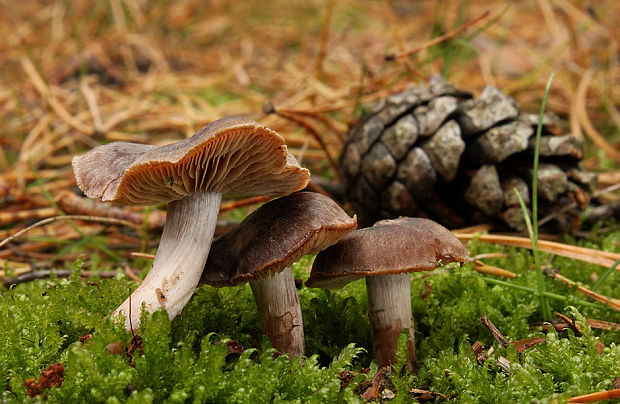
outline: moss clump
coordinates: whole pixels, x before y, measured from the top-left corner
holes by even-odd
[[[119,273],[114,280],[80,279],[78,269],[70,279],[39,280],[0,290],[0,367],[4,402],[46,401],[51,402],[247,402],[285,401],[348,402],[363,401],[359,395],[377,370],[372,354],[364,282],[354,282],[335,292],[302,287],[299,292],[305,323],[309,358],[304,361],[275,356],[262,334],[250,287],[216,289],[209,287],[199,288],[183,312],[171,324],[163,311],[145,316],[141,330],[143,356],[137,348],[130,359],[125,350],[132,345],[132,335],[106,318],[136,285]],[[412,304],[416,325],[416,342],[421,369],[417,376],[399,374],[400,364],[389,378],[388,388],[396,393],[394,401],[413,401],[409,388],[427,388],[446,395],[457,402],[522,402],[536,399],[544,402],[611,388],[614,378],[620,377],[620,351],[617,332],[589,329],[585,317],[620,322],[620,314],[602,306],[588,307],[565,286],[546,278],[547,290],[567,297],[567,301],[551,300],[552,309],[577,319],[582,335],[577,338],[571,330],[545,334],[529,325],[542,320],[536,297],[517,289],[493,285],[466,265],[412,276]],[[518,273],[513,282],[531,287],[536,282],[529,251],[473,243],[471,255],[486,252],[508,252],[510,256],[487,261]],[[65,369],[63,386],[44,390],[43,396],[28,398],[23,380],[40,375],[42,369],[59,361]],[[605,269],[564,258],[543,255],[542,259],[568,277],[589,285],[592,273],[601,274]],[[484,314],[511,340],[545,336],[546,341],[518,355],[513,347],[501,348],[478,320]],[[495,349],[483,365],[478,364],[470,345],[477,340]],[[615,272],[602,285],[599,292],[618,298],[619,273]],[[619,230],[588,246],[614,249],[620,241]],[[293,266],[294,276],[306,280],[312,256]],[[505,356],[512,366],[509,377],[497,367],[497,357]],[[227,342],[234,340],[246,349],[240,354],[229,352]],[[340,372],[347,369],[356,377],[341,386]],[[110,343],[122,347],[114,355]],[[404,345],[398,355],[405,356]],[[599,343],[605,346],[599,355]]]

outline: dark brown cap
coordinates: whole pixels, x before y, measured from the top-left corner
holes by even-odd
[[[216,121],[206,126],[191,137],[172,144],[159,147],[123,142],[115,142],[95,148],[84,155],[74,157],[72,163],[78,186],[90,197],[99,197],[103,200],[132,205],[147,205],[177,200],[196,192],[219,192],[228,196],[285,195],[305,187],[309,179],[309,170],[300,167],[295,158],[288,153],[282,137],[273,131],[249,119],[237,115]]]
[[[368,276],[432,270],[443,264],[451,262],[462,262],[467,258],[468,254],[462,243],[446,228],[429,219],[404,217],[399,219],[379,221],[372,227],[355,230],[342,238],[339,242],[319,253],[315,259],[310,277],[306,283],[306,286],[331,289],[339,288],[352,281]]]
[[[299,192],[271,201],[258,209],[247,217],[237,226],[214,241],[200,282],[218,287],[242,284],[249,280],[267,276],[271,273],[280,272],[307,254],[313,254],[327,247],[355,228],[357,224],[355,216],[351,218],[331,199],[321,194],[309,192]]]

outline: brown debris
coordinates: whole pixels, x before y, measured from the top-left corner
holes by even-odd
[[[91,335],[90,333],[80,337],[79,339],[80,343],[84,344],[86,341],[91,340],[92,340],[92,333]]]
[[[227,349],[229,354],[242,355],[245,349],[243,347],[239,341],[235,340],[231,340],[226,342]]]
[[[415,388],[411,388],[409,391],[412,396],[416,400],[420,402],[437,400],[438,399],[444,401],[448,399],[448,396],[444,395],[444,394],[427,390],[419,389]]]
[[[34,397],[42,394],[44,389],[61,386],[64,380],[64,366],[60,363],[54,363],[42,371],[40,378],[28,378],[24,380],[24,384],[27,390],[28,397]]]
[[[144,355],[144,342],[141,336],[135,334],[132,338],[127,348],[127,357],[129,358],[131,367],[135,367],[134,360],[134,354],[137,350],[138,356]]]
[[[542,343],[546,341],[546,339],[541,337],[536,337],[532,338],[524,339],[520,340],[510,342],[514,346],[518,353],[521,353],[530,348],[538,344]]]
[[[124,349],[121,342],[117,341],[118,342],[114,342],[107,345],[106,348],[109,354],[114,355],[118,355],[123,353]]]
[[[345,370],[339,372],[337,377],[340,379],[340,389],[341,391],[347,387],[350,383],[359,373],[351,370]],[[363,367],[361,373],[366,373],[369,371]],[[365,369],[367,371],[362,371]]]
[[[370,382],[367,382],[368,386],[364,386],[365,390],[362,394],[362,398],[367,402],[372,401],[376,401],[381,398],[381,394],[386,387],[385,383],[391,372],[391,367],[385,367],[378,370],[375,374]]]
[[[510,361],[506,358],[502,356],[497,357],[497,363],[499,367],[502,372],[509,376],[511,373]]]
[[[509,346],[510,342],[495,326],[487,316],[481,316],[480,321],[491,333],[495,340],[499,342],[501,346],[505,348]]]
[[[484,346],[480,341],[476,341],[472,346],[472,349],[476,357],[477,362],[481,365],[485,364],[484,363],[488,358],[488,357],[484,352],[485,347]]]
[[[583,334],[581,332],[581,328],[575,321],[575,320],[568,317],[560,313],[556,313],[556,315],[567,324],[568,328],[569,328],[574,332],[575,336],[579,337]]]

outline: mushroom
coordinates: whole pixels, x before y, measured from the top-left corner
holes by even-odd
[[[72,163],[77,183],[88,197],[129,205],[148,205],[168,202],[166,222],[153,266],[144,280],[131,296],[114,311],[113,316],[124,315],[126,328],[139,327],[142,304],[150,312],[165,307],[171,320],[180,312],[192,295],[198,282],[208,255],[222,196],[285,195],[305,187],[309,179],[309,170],[300,167],[296,160],[288,153],[282,137],[273,131],[243,117],[235,116],[214,121],[189,138],[161,147],[123,142],[115,142],[97,147],[83,155],[74,157]]]
[[[298,192],[267,203],[249,215],[238,225],[214,241],[200,282],[217,287],[242,285],[249,281],[256,303],[263,331],[269,338],[274,348],[293,357],[305,355],[304,332],[300,305],[290,265],[305,255],[315,253],[333,244],[357,225],[356,217],[351,218],[331,199],[318,193]]]
[[[411,310],[410,281],[409,272],[434,270],[437,266],[451,262],[463,262],[468,254],[462,243],[444,227],[428,219],[403,217],[398,219],[379,221],[372,227],[355,230],[342,238],[339,242],[319,253],[314,262],[311,273],[306,285],[312,287],[335,289],[362,277],[366,278],[372,341],[374,351],[380,367],[391,365],[395,360],[397,338],[404,329],[409,329],[409,350],[408,365],[410,370],[417,371],[414,338],[414,325]]]

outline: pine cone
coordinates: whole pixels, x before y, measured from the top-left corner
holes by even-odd
[[[428,216],[449,227],[459,227],[482,222],[491,222],[516,230],[524,230],[525,222],[514,189],[518,191],[526,204],[530,205],[532,172],[537,115],[520,112],[516,102],[490,85],[476,98],[456,88],[439,76],[434,76],[427,87],[413,87],[378,102],[349,132],[342,156],[341,167],[348,195],[358,214],[366,225],[380,219],[400,216]],[[555,218],[564,229],[569,228],[589,202],[591,193],[595,186],[596,176],[579,167],[584,155],[581,142],[570,134],[562,135],[557,116],[546,114],[543,121],[538,179],[539,209],[540,217],[576,202],[577,208],[568,209]]]

